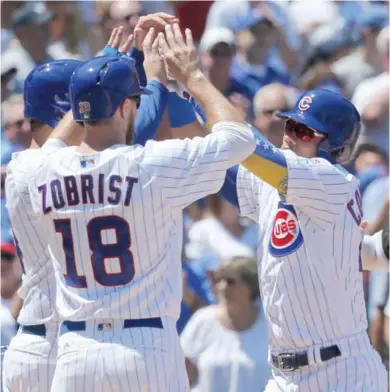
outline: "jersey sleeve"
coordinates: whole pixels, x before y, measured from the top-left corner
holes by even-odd
[[[357,181],[352,181],[353,176],[347,173],[340,167],[333,165],[326,160],[319,158],[309,159],[300,157],[290,154],[286,154],[288,172],[286,202],[295,206],[303,210],[307,215],[330,223],[337,219],[345,209],[350,194],[357,186]]]
[[[202,138],[179,140],[169,140],[162,142],[155,142],[151,141],[146,144],[142,160],[142,166],[159,186],[162,191],[164,201],[171,207],[184,208],[188,205],[210,194],[216,193],[221,187],[224,181],[227,169],[237,164],[248,156],[256,148],[251,128],[243,124],[231,122],[221,122],[216,125],[212,133]]]
[[[260,189],[262,185],[262,181],[247,169],[240,165],[238,170],[237,181],[237,187],[238,205],[241,216],[247,217],[257,223],[260,211],[259,206],[259,195]]]

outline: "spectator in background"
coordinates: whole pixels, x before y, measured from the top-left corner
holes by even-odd
[[[191,385],[199,391],[210,392],[243,391],[247,392],[264,390],[271,375],[271,369],[267,361],[267,348],[268,342],[266,321],[256,302],[259,297],[259,291],[256,260],[243,258],[229,260],[217,270],[215,276],[215,287],[217,294],[217,304],[203,308],[190,319],[181,336],[182,347],[186,358],[187,371]]]
[[[230,91],[229,93],[240,93],[251,101],[258,90],[265,85],[274,82],[279,82],[285,84],[289,82],[289,75],[284,71],[273,66],[269,60],[269,50],[276,44],[279,34],[278,30],[274,23],[269,19],[259,10],[255,8],[249,10],[247,14],[241,17],[238,21],[235,29],[238,52],[232,64],[231,76],[232,80]]]
[[[357,87],[352,100],[361,116],[364,127],[363,133],[360,142],[369,142],[384,149],[387,154],[389,154],[389,87],[390,83],[389,70],[389,37],[390,29],[389,25],[381,30],[376,41],[377,49],[381,56],[383,73],[375,77],[363,81]]]
[[[240,219],[237,208],[217,195],[212,195],[207,198],[206,209],[203,214],[203,218],[192,224],[188,233],[188,243],[185,250],[186,257],[193,261],[204,255],[212,254],[221,262],[236,257],[251,257],[255,254],[250,247],[241,242],[241,238],[245,230],[240,223]]]
[[[55,59],[64,58],[70,58],[71,54],[63,50],[56,48],[51,48],[50,44],[51,40],[49,25],[54,18],[54,14],[46,8],[42,2],[30,2],[23,7],[19,9],[13,14],[12,27],[20,43],[14,50],[13,54],[18,65],[18,71],[16,78],[18,82],[16,92],[23,92],[23,84],[25,79],[31,70],[36,66]]]
[[[361,31],[360,34],[360,45],[349,54],[334,62],[331,66],[332,71],[339,77],[345,86],[346,96],[350,99],[358,85],[364,80],[375,76],[382,72],[382,66],[379,52],[376,43],[379,33],[388,23],[388,16],[386,12],[373,9],[369,9],[364,12],[359,23]]]
[[[2,106],[2,120],[3,124],[2,141],[2,156],[1,160],[2,165],[7,164],[10,160],[13,152],[21,151],[29,147],[31,142],[31,129],[29,120],[24,118],[24,107],[23,96],[19,95],[12,95]]]
[[[300,87],[302,91],[319,88],[328,90],[333,91],[342,95],[345,95],[344,87],[341,81],[335,74],[331,69],[330,65],[326,62],[320,62],[313,66],[306,72],[301,76]]]
[[[277,147],[280,148],[282,144],[285,128],[285,121],[273,115],[278,111],[288,111],[293,107],[292,102],[295,101],[292,95],[291,89],[279,83],[275,83],[264,86],[257,92],[254,98],[254,107],[255,119],[253,123],[254,125],[266,138],[269,141]]]
[[[16,319],[12,313],[12,307],[13,305],[12,300],[16,292],[20,285],[21,274],[20,265],[16,258],[16,248],[10,243],[1,243],[1,345],[8,345],[10,341],[16,332]]]
[[[1,103],[7,100],[11,94],[13,88],[11,84],[17,72],[17,65],[14,57],[10,50],[6,50],[3,54],[2,52],[0,67],[1,65]]]
[[[235,37],[232,31],[225,28],[214,28],[205,31],[201,39],[199,46],[199,59],[203,71],[208,78],[219,91],[226,94],[230,87],[231,82],[230,77],[230,71],[234,55],[236,52],[236,48]]]
[[[359,145],[355,152],[354,165],[353,170],[360,183],[360,187],[363,194],[364,194],[367,187],[375,180],[379,178],[388,176],[389,172],[388,173],[389,158],[387,154],[380,148],[375,145],[366,143]]]
[[[11,31],[12,22],[12,18],[15,11],[19,8],[23,7],[26,1],[1,1],[0,5],[1,9],[0,16],[1,14],[1,49],[2,53],[4,52],[12,46],[12,42],[15,38],[12,29]]]
[[[108,18],[104,26],[107,41],[113,29],[122,25],[124,27],[123,32],[123,36],[127,37],[134,32],[135,27],[138,21],[142,14],[142,3],[138,0],[132,1],[115,1],[110,3],[108,7]]]
[[[58,52],[67,52],[75,59],[86,59],[90,57],[86,41],[87,35],[86,27],[83,22],[80,8],[76,2],[46,1],[49,10],[53,12],[56,16],[51,25],[51,34],[53,41],[51,45],[51,51],[55,53]]]

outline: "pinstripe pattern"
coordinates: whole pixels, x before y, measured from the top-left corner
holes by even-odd
[[[258,252],[260,287],[266,316],[270,324],[270,350],[275,353],[308,350],[312,347],[324,347],[340,343],[341,337],[351,337],[342,342],[342,358],[318,364],[319,352],[309,366],[291,373],[285,373],[275,370],[275,383],[270,383],[269,390],[298,391],[366,391],[383,390],[384,370],[366,335],[367,325],[362,278],[358,263],[361,235],[356,219],[360,213],[355,195],[357,191],[357,182],[351,175],[321,159],[310,160],[299,158],[290,152],[286,152],[289,174],[286,202],[294,206],[304,242],[291,253],[278,256],[272,254],[269,246],[274,228],[274,221],[280,200],[278,192],[243,168],[239,169],[237,187],[241,214],[258,222],[261,239]],[[367,346],[357,356],[353,336],[362,336],[360,344]],[[347,207],[347,203],[352,199],[353,212]],[[377,389],[370,389],[375,382],[379,383]]]
[[[78,333],[66,333],[59,338],[58,361],[52,391],[185,391],[189,390],[185,367],[176,329],[182,295],[181,258],[182,240],[182,209],[196,200],[221,189],[227,169],[241,161],[253,151],[255,144],[249,127],[235,124],[235,132],[223,123],[219,131],[203,139],[146,143],[145,147],[116,145],[97,154],[87,156],[78,153],[75,148],[66,148],[42,161],[30,189],[34,213],[44,227],[57,280],[57,302],[59,315],[62,320],[80,321],[87,320],[87,331]],[[128,257],[124,266],[123,254],[103,258],[100,252],[98,261],[94,257],[106,244],[116,244],[125,229],[105,227],[98,232],[99,239],[91,240],[91,219],[104,218],[108,223],[112,217],[128,224],[132,244],[124,251],[134,263],[134,274],[128,282],[106,284],[100,276],[119,279],[129,262]],[[136,319],[165,316],[163,330],[147,328],[122,329],[123,319]],[[71,176],[80,202],[69,203],[71,190],[66,190],[66,179]],[[87,192],[86,187],[81,189],[86,175],[93,182],[92,195],[82,198]],[[65,206],[54,207],[60,198],[59,187],[65,200]],[[131,197],[128,201],[129,179],[133,179]],[[96,320],[111,325],[99,329]],[[59,225],[65,223],[68,235]],[[98,184],[102,177],[104,182],[101,188]],[[113,191],[112,178],[117,184]],[[65,235],[67,243],[64,253]]]
[[[57,367],[52,387],[52,391],[65,392],[83,391],[96,392],[122,392],[158,392],[162,391],[183,392],[189,391],[189,386],[185,371],[184,360],[176,331],[176,320],[169,318],[163,318],[164,329],[146,328],[134,328],[123,330],[118,322],[108,331],[98,331],[97,322],[87,322],[87,331],[78,333],[67,333],[59,337],[59,354]]]
[[[94,166],[83,169],[80,165],[80,160],[92,158],[79,155],[74,148],[63,149],[46,161],[37,173],[35,186],[31,187],[34,209],[38,215],[42,209],[41,195],[36,187],[48,183],[55,178],[59,178],[63,187],[62,177],[74,175],[78,188],[81,188],[81,174],[90,174],[97,185],[100,174],[104,173],[105,183],[104,187],[105,199],[103,204],[81,204],[52,211],[43,217],[42,222],[46,228],[54,265],[60,279],[58,283],[58,299],[60,318],[67,320],[83,320],[92,318],[97,312],[101,318],[145,318],[159,316],[179,317],[181,295],[181,274],[180,253],[182,237],[182,208],[202,197],[215,192],[221,187],[226,169],[232,164],[231,159],[235,160],[228,143],[216,144],[200,139],[191,141],[150,142],[144,147],[115,146],[93,156]],[[102,286],[95,280],[91,262],[91,254],[88,244],[87,225],[90,220],[100,216],[121,216],[128,222],[132,239],[131,250],[134,256],[135,275],[130,284],[123,286]],[[69,218],[71,222],[76,263],[78,274],[86,276],[87,288],[73,288],[65,284],[65,263],[62,245],[62,236],[53,230],[53,219]],[[129,176],[139,179],[133,186],[131,201],[129,206],[124,205],[123,199],[127,189],[126,180],[120,184],[122,196],[117,206],[106,202],[109,195],[108,182],[111,175],[117,175],[124,179]],[[106,273],[118,272],[118,260],[111,259],[105,262]],[[104,229],[101,234],[103,243],[113,243],[116,236]],[[47,206],[53,206],[52,194],[48,191]],[[99,198],[96,185],[93,189],[95,201]]]
[[[20,325],[29,325],[46,324],[47,334],[45,338],[19,332],[12,340],[4,358],[3,391],[32,392],[45,392],[50,390],[55,368],[57,349],[56,341],[59,322],[53,307],[55,297],[54,272],[47,249],[47,240],[43,227],[39,226],[38,219],[33,213],[29,192],[29,184],[33,179],[38,162],[43,154],[60,148],[61,144],[55,143],[49,143],[44,153],[40,150],[28,150],[15,154],[8,167],[6,186],[7,206],[14,233],[23,256],[22,260],[24,269],[21,286],[17,294],[24,300],[18,319]]]

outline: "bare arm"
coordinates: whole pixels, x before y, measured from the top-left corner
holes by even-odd
[[[56,139],[61,141],[69,146],[76,145],[80,145],[81,142],[84,136],[84,128],[77,123],[73,120],[73,116],[70,110],[59,123],[50,135],[48,139]]]
[[[186,358],[185,360],[185,364],[187,373],[189,380],[190,385],[193,385],[197,379],[198,377],[198,370],[195,364],[193,364],[190,360]]]

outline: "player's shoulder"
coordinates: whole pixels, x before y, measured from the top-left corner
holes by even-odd
[[[12,155],[12,158],[7,167],[7,176],[18,178],[28,178],[32,176],[35,172],[39,164],[42,155],[41,150],[37,148],[38,149],[28,149],[23,151],[17,152]]]

